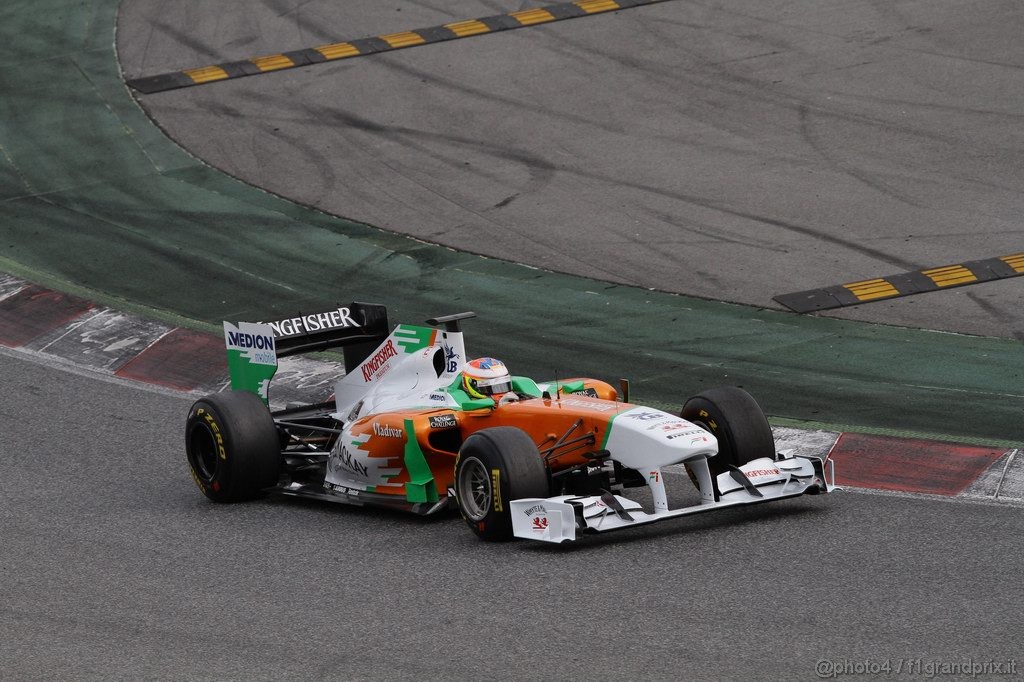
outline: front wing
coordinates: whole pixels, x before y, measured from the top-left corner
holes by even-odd
[[[700,504],[674,509],[663,508],[648,513],[639,502],[609,493],[598,496],[561,496],[549,498],[528,498],[515,500],[510,503],[514,537],[556,543],[575,540],[578,532],[589,533],[611,531],[665,520],[677,517],[817,493],[827,493],[835,489],[833,461],[798,456],[775,461],[765,458],[754,461],[731,472],[720,474],[717,478],[718,496],[704,496]]]

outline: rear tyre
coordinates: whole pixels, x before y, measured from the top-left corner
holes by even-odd
[[[467,524],[479,538],[489,541],[504,541],[512,538],[512,523],[509,503],[516,499],[549,496],[549,483],[546,468],[536,446],[525,432],[515,427],[495,427],[480,431],[467,438],[460,449],[455,466],[455,489],[460,512]]]
[[[216,502],[235,502],[248,500],[260,496],[263,490],[277,484],[281,461],[279,436],[271,414],[259,397],[252,393],[231,391],[204,397],[194,403],[187,418],[185,438],[187,457],[193,479],[204,495]]]
[[[686,402],[681,412],[683,418],[702,427],[714,435],[718,441],[719,453],[708,460],[712,473],[716,475],[727,471],[730,465],[739,466],[755,459],[763,457],[775,458],[775,446],[771,429],[761,409],[751,395],[737,387],[721,387],[704,391]]]

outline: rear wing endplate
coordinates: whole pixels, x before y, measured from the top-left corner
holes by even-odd
[[[277,359],[294,355],[342,348],[346,371],[359,366],[389,335],[387,311],[384,305],[354,302],[349,305],[314,313],[304,313],[271,322],[248,323],[240,321],[237,325],[224,321],[224,331],[232,389],[254,392],[267,402],[269,384],[277,369]]]

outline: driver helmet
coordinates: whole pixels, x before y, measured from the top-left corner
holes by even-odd
[[[485,398],[506,393],[511,390],[511,380],[508,370],[502,361],[488,357],[471,360],[465,364],[463,372],[463,388],[472,398]]]

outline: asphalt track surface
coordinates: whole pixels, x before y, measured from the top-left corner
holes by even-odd
[[[846,493],[641,529],[564,548],[480,544],[454,518],[431,520],[332,506],[270,501],[235,507],[213,507],[189,483],[180,449],[184,399],[34,364],[0,353],[2,602],[0,677],[18,679],[523,679],[815,679],[816,661],[1007,661],[1018,653],[1022,520],[1018,508]],[[693,286],[719,281],[710,297],[767,304],[770,294],[1019,250],[1019,40],[1019,5],[1008,3],[880,3],[723,5],[672,2],[662,6],[201,88],[142,102],[189,151],[249,181],[321,206],[350,187],[365,193],[337,212],[398,230],[457,230],[425,238],[493,241],[512,260],[531,239],[509,239],[508,226],[594,225],[605,232],[535,234],[537,265],[629,283],[702,246],[709,259]],[[638,390],[669,401],[680,388],[740,380],[761,398],[772,415],[993,439],[1021,439],[1019,279],[862,307],[851,316],[1003,336],[989,340],[786,315],[574,280],[450,253],[302,209],[229,180],[168,143],[126,96],[114,58],[112,33],[118,2],[5,3],[0,51],[0,265],[8,271],[100,301],[197,324],[316,305],[342,292],[394,294],[396,320],[487,305],[477,339],[505,346],[524,373],[548,374],[550,360],[595,358],[586,373],[639,376]],[[196,4],[126,2],[121,16],[119,44],[126,73],[139,75],[519,9],[494,3],[346,3],[340,23],[318,3],[219,3],[213,20]],[[684,224],[670,259],[644,252],[622,216],[639,221],[642,241],[675,222]],[[342,119],[273,122],[284,102],[315,107],[317,87]],[[535,135],[545,154],[569,153],[565,174],[552,158],[528,156]],[[673,77],[649,98],[647,71]],[[477,175],[448,177],[440,169],[468,162]],[[520,102],[520,92],[531,92],[545,124]],[[770,61],[796,83],[755,71]],[[810,92],[833,77],[850,88]],[[628,263],[621,274],[596,272],[619,259]],[[448,93],[473,75],[477,92]],[[646,130],[660,143],[633,150]],[[430,100],[430,120],[408,104]],[[596,102],[595,90],[631,95]],[[451,120],[455,100],[473,116]],[[775,274],[751,287],[769,262]],[[756,56],[766,41],[780,54]],[[321,161],[308,175],[303,158]]]
[[[142,104],[171,137],[212,165],[256,185],[332,213],[463,250],[604,280],[771,308],[771,296],[1021,251],[1024,173],[1021,113],[1024,105],[1024,46],[1019,39],[1024,12],[1019,2],[986,0],[846,1],[681,0],[142,97]],[[127,0],[119,16],[119,57],[129,78],[436,25],[544,5],[540,2],[267,1],[219,3],[215,19],[202,1]],[[1024,279],[848,308],[837,316],[923,328],[1024,339]]]
[[[0,265],[6,271],[42,285],[143,314],[215,332],[223,319],[264,319],[356,300],[385,301],[395,321],[413,321],[472,308],[482,316],[471,328],[470,353],[499,355],[524,375],[580,374],[632,380],[639,400],[674,406],[703,386],[740,384],[756,395],[770,416],[841,430],[879,429],[1014,446],[1024,439],[1021,348],[1008,321],[999,338],[954,335],[812,317],[661,293],[476,257],[316,212],[234,181],[169,142],[127,94],[113,45],[119,2],[48,0],[44,3],[3,5],[6,40],[0,47],[0,147]],[[229,97],[233,87],[264,88],[279,78],[334,78],[356,64],[379,69],[375,56],[353,62],[256,77],[149,97],[146,106],[188,114],[196,109],[180,97]],[[126,70],[172,68],[154,58],[173,24],[155,22],[151,31],[139,12],[153,5],[126,3],[120,21],[121,54]],[[207,102],[194,126],[205,134],[197,154],[221,144],[243,156],[261,148],[266,138],[254,135],[242,146],[230,131],[217,129],[216,112],[230,119],[231,111]],[[447,47],[488,45],[522,33],[537,41],[559,27],[552,25],[381,55],[392,60]],[[244,127],[286,96],[302,107],[304,90],[285,95],[252,91],[259,109],[235,122]],[[560,23],[587,32],[648,11],[639,9]],[[199,36],[209,23],[234,31],[238,11],[260,12],[261,5],[224,5],[216,20],[193,27]],[[385,22],[367,8],[369,24],[340,27],[369,32],[391,30],[412,5]],[[969,289],[916,296],[929,307]],[[257,40],[225,50],[224,58],[238,56],[243,48],[264,51]],[[1005,291],[1018,285],[1007,279],[976,291]],[[274,21],[260,22],[251,29],[274,37]],[[746,271],[728,277],[738,285],[752,275]],[[982,10],[998,34],[997,16]],[[962,313],[950,308],[941,314],[959,320]],[[340,163],[350,157],[328,153],[328,159]],[[412,14],[409,25],[433,17]],[[684,2],[670,2],[663,7],[691,8]],[[322,138],[310,138],[314,155]],[[392,185],[382,184],[383,204]],[[297,36],[319,43],[322,35]],[[193,12],[180,20],[200,21]]]
[[[185,398],[47,367],[2,350],[0,363],[5,389],[0,395],[3,520],[0,530],[3,599],[0,603],[0,676],[4,679],[346,680],[505,679],[813,680],[819,660],[897,665],[898,660],[1008,662],[1019,655],[1020,574],[1024,571],[1024,519],[1019,508],[847,492],[679,521],[584,540],[571,547],[477,541],[457,516],[429,519],[335,505],[272,499],[225,507],[209,503],[190,482],[181,448]]]

